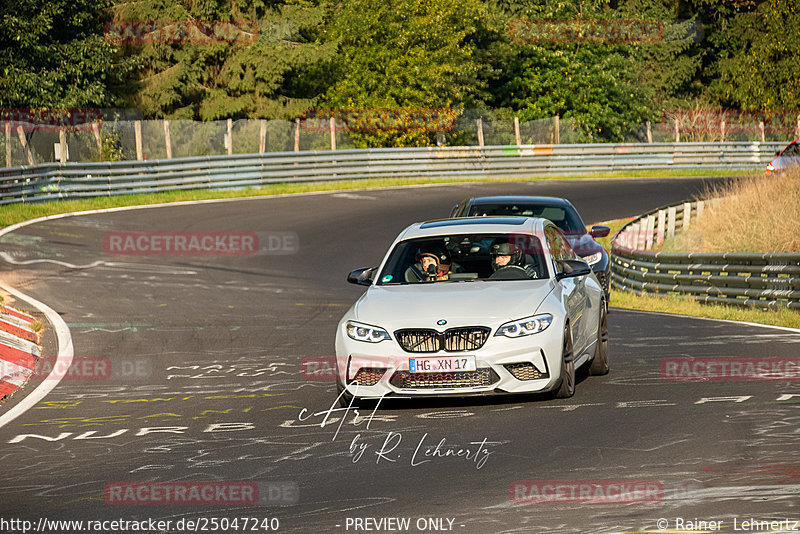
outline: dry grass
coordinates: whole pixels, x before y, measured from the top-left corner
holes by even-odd
[[[707,252],[711,253],[732,252],[800,252],[800,168],[779,176],[751,176],[738,179],[722,186],[712,188],[703,194],[703,199],[724,198],[715,207],[707,206],[701,217],[694,220],[687,231],[678,234],[672,243],[665,246],[665,250],[689,252]]]

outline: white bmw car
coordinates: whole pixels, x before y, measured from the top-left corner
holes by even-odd
[[[369,287],[341,319],[336,334],[337,383],[340,403],[346,407],[355,398],[442,396],[552,392],[561,399],[575,394],[575,370],[586,364],[590,374],[606,374],[609,368],[607,315],[601,285],[587,264],[578,258],[559,229],[547,219],[523,217],[478,217],[413,223],[397,237],[379,267],[356,269],[349,274],[347,281]]]

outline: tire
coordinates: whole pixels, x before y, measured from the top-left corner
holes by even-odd
[[[575,369],[575,365],[573,357],[573,342],[571,333],[571,329],[567,326],[564,332],[564,344],[562,352],[561,365],[561,382],[559,387],[555,393],[555,398],[569,398],[573,396],[575,392],[576,376]]]
[[[594,356],[589,370],[589,374],[595,376],[608,374],[609,369],[608,341],[609,337],[606,306],[602,303],[597,333],[597,342]]]
[[[337,389],[338,401],[341,408],[346,408],[350,407],[353,397],[351,394],[344,392],[344,387],[337,379]],[[353,406],[357,405],[354,401]]]

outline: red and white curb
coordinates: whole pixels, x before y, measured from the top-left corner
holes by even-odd
[[[31,328],[35,318],[18,310],[4,306],[0,306],[0,401],[4,400],[25,384],[35,371],[36,364],[41,355],[39,344],[39,335]]]

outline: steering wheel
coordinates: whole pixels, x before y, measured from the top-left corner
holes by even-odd
[[[507,265],[500,268],[490,275],[488,279],[505,280],[527,280],[532,279],[526,269],[517,265]]]

